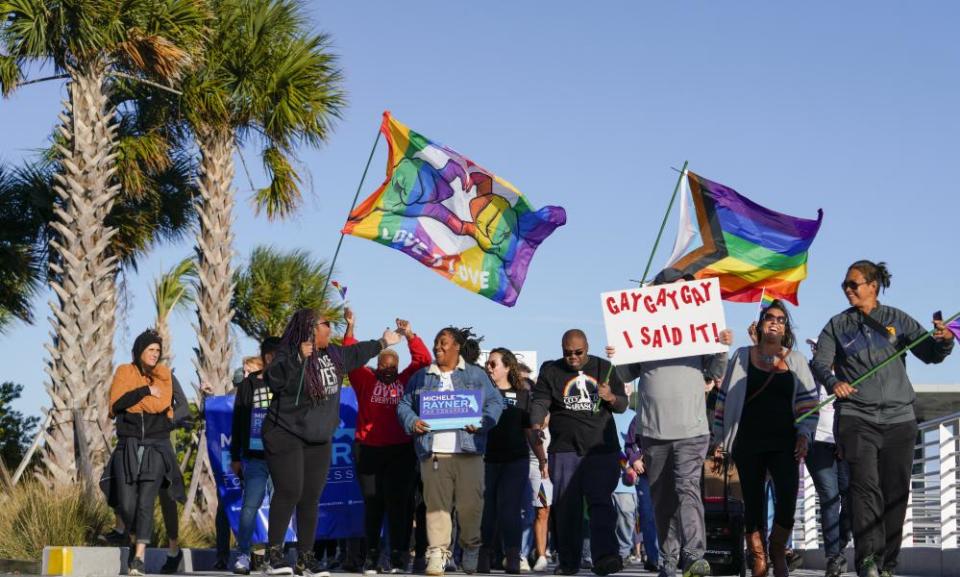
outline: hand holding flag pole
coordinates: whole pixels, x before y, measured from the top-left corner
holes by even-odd
[[[856,389],[858,385],[890,363],[915,347],[928,338],[932,336],[937,329],[935,328],[928,331],[924,334],[902,349],[897,351],[885,360],[851,383],[850,386]],[[836,395],[831,394],[822,402],[796,419],[794,424],[798,424],[813,414],[818,412],[822,407],[836,400]],[[944,326],[948,326],[952,322],[960,317],[960,312],[957,312],[944,322]]]

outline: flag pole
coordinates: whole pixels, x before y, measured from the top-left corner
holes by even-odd
[[[664,216],[652,250],[642,277],[640,283],[641,287],[645,283],[656,251],[666,225],[669,215],[670,214],[688,165],[688,161],[685,161],[683,164],[666,212]]]
[[[904,348],[894,353],[885,360],[851,383],[850,386],[854,388],[862,382],[873,375],[888,364],[912,349],[931,336],[936,329],[931,329],[908,345]],[[822,402],[796,419],[794,424],[798,424],[814,413],[818,412],[820,408],[832,402],[836,399],[836,395],[831,394]],[[957,312],[948,319],[943,322],[945,326],[960,316],[960,312]]]
[[[642,287],[646,280],[654,257],[670,214],[689,162],[685,160],[682,167],[666,212],[664,216],[657,236],[655,242],[639,284]],[[602,383],[607,384],[614,368],[612,360],[610,366]],[[594,407],[594,412],[598,411],[600,401],[599,396],[597,402]]]
[[[355,207],[375,151],[379,142],[381,135],[381,131],[378,127],[376,139],[371,150],[360,181],[357,188],[351,207],[348,213],[348,220]],[[335,252],[326,276],[325,283],[321,295],[325,299],[326,292],[331,279],[336,261],[345,235],[342,231],[339,240],[337,244]]]

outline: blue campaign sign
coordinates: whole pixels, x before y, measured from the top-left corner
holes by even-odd
[[[483,394],[481,390],[453,390],[449,391],[421,391],[420,396],[420,418],[429,424],[432,431],[461,429],[469,425],[479,427],[482,423]]]
[[[357,411],[356,395],[350,387],[344,387],[341,392],[340,424],[334,435],[331,464],[325,488],[321,496],[316,537],[320,539],[350,538],[363,536],[363,501],[356,478],[352,450]],[[207,448],[215,478],[220,499],[223,503],[232,530],[236,535],[243,500],[242,481],[234,475],[230,467],[230,446],[234,400],[234,395],[208,397],[205,402]],[[266,543],[270,500],[272,494],[272,485],[268,485],[267,494],[258,513],[253,536],[253,543]],[[296,541],[295,523],[293,519],[286,532],[285,541],[291,542]]]

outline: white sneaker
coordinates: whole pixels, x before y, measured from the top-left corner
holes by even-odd
[[[538,572],[545,572],[548,567],[548,559],[544,556],[539,556],[536,561],[533,567],[533,571]]]
[[[436,577],[444,576],[446,561],[446,556],[443,550],[437,549],[431,549],[427,551],[425,575]]]
[[[528,560],[526,556],[522,556],[520,562],[520,569],[521,573],[529,573],[531,570]]]
[[[241,575],[250,575],[250,556],[247,554],[240,553],[237,558],[233,568],[233,573]]]
[[[479,547],[472,548],[464,548],[461,561],[461,569],[468,574],[472,574],[476,572],[478,564],[479,552]]]

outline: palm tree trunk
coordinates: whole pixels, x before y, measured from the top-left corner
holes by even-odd
[[[160,363],[171,368],[174,357],[172,350],[172,338],[169,330],[168,319],[166,316],[158,316],[156,322],[156,330],[162,341],[162,355],[160,359]]]
[[[210,383],[215,394],[225,394],[232,386],[230,369],[233,347],[230,331],[232,317],[231,300],[233,289],[233,246],[232,223],[234,162],[233,157],[235,146],[232,132],[227,129],[215,129],[207,127],[198,131],[198,143],[201,153],[201,173],[199,188],[201,196],[198,207],[200,229],[197,242],[198,293],[197,297],[198,323],[194,327],[198,335],[198,348],[194,363],[201,383]]]
[[[111,379],[116,293],[115,282],[116,258],[108,254],[109,241],[116,231],[103,226],[120,187],[114,182],[116,141],[113,110],[108,110],[103,71],[97,67],[70,70],[69,99],[62,114],[60,132],[65,144],[58,144],[63,172],[57,175],[55,189],[62,203],[55,209],[56,219],[51,224],[59,236],[50,243],[55,256],[51,286],[58,298],[49,303],[52,311],[53,343],[46,345],[51,358],[46,369],[50,379],[47,389],[52,401],[52,425],[46,434],[45,466],[55,484],[95,483],[97,479],[85,479],[78,468],[78,449],[75,428],[80,426],[87,441],[83,461],[101,468],[106,456],[104,427],[110,428],[107,416],[109,385]]]

